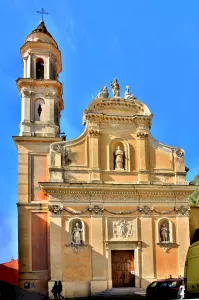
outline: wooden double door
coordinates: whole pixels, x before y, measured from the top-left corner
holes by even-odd
[[[111,252],[112,266],[112,281],[113,287],[134,287],[135,285],[134,263],[134,251],[124,250],[112,250]]]

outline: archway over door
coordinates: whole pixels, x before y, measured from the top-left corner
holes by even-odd
[[[112,250],[111,253],[112,274],[112,283],[113,287],[133,287],[135,286],[135,282],[134,261],[134,250]]]

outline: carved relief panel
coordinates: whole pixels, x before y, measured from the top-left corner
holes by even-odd
[[[108,235],[107,239],[110,241],[137,241],[137,218],[109,218],[107,219],[107,223],[108,231],[107,229]]]

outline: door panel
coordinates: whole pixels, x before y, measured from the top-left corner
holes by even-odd
[[[133,251],[121,250],[115,250],[111,252],[112,262],[112,279],[113,287],[121,287],[134,286],[134,278],[135,276],[130,272],[135,270],[134,269],[134,253]]]

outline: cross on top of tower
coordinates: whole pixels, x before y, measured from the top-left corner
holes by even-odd
[[[38,11],[36,12],[42,15],[42,23],[44,20],[43,19],[43,15],[46,14],[46,15],[50,13],[46,12],[45,11],[42,7],[41,11]]]

